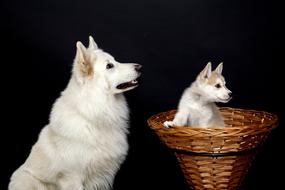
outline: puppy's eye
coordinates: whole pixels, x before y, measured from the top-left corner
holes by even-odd
[[[110,69],[114,67],[114,64],[110,63],[109,62],[106,66],[106,69]]]
[[[216,84],[215,87],[217,88],[221,88],[221,85],[220,84]]]

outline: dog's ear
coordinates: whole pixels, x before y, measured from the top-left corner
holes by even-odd
[[[98,49],[98,47],[92,36],[89,36],[89,44],[88,49],[90,49],[94,50]]]
[[[77,78],[83,78],[88,76],[92,76],[93,72],[93,67],[91,59],[91,57],[90,53],[83,44],[79,41],[76,44],[77,49],[76,54],[75,60],[74,63],[74,71],[76,76],[77,74]]]
[[[199,79],[201,80],[208,79],[211,75],[211,62],[208,62],[208,63],[205,67],[200,73],[198,76]]]
[[[83,44],[79,41],[76,43],[76,49],[77,47],[76,52],[76,62],[78,62],[83,63],[86,57],[86,52],[87,50]]]
[[[217,72],[218,74],[222,74],[223,66],[223,62],[222,62],[216,67],[215,72]]]

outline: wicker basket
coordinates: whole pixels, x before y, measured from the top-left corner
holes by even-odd
[[[251,162],[254,158],[257,149],[266,139],[271,130],[277,126],[278,122],[277,116],[267,112],[251,110],[231,108],[224,107],[220,109],[226,124],[226,128],[205,128],[179,127],[167,128],[163,127],[163,122],[167,120],[173,120],[176,110],[160,113],[148,119],[148,123],[151,128],[155,130],[161,141],[173,150],[181,167],[185,177],[189,185],[196,190],[209,189],[217,189],[234,190],[238,188],[246,174]]]

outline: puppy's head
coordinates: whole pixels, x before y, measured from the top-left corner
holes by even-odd
[[[130,90],[138,86],[138,80],[137,80],[140,75],[141,65],[133,63],[125,63],[123,64],[117,61],[109,54],[98,48],[97,44],[95,42],[91,36],[89,38],[89,45],[87,49],[81,42],[77,42],[76,46],[77,48],[76,56],[74,61],[73,74],[75,78],[79,85],[87,85],[91,88],[98,88],[115,94]]]
[[[203,98],[209,101],[216,102],[221,102],[225,103],[229,101],[231,99],[230,94],[231,96],[231,91],[226,87],[226,83],[224,78],[222,75],[223,63],[220,63],[214,71],[211,71],[211,63],[208,63],[198,76],[197,79],[198,86],[200,91],[202,92]]]

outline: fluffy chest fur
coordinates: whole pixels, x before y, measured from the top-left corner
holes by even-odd
[[[189,116],[187,121],[187,125],[189,126],[198,127],[196,126],[203,127],[224,127],[224,123],[222,118],[217,107],[214,103],[210,103],[205,105],[196,106],[195,102],[194,104],[190,106],[187,108],[189,111]]]
[[[128,130],[128,126],[127,122],[128,118],[128,108],[125,99],[123,95],[104,97],[97,101],[96,100],[86,102],[86,97],[79,98],[80,104],[70,104],[70,99],[75,97],[64,96],[58,100],[54,106],[49,127],[54,134],[49,134],[51,143],[54,144],[57,149],[63,149],[55,152],[63,152],[63,158],[67,160],[66,164],[70,164],[70,168],[86,170],[83,181],[88,181],[91,177],[89,176],[97,177],[104,174],[104,170],[117,170],[122,161],[127,153],[128,147],[126,136]]]
[[[187,117],[187,124],[188,126],[211,127],[224,127],[224,123],[217,106],[212,102],[205,102],[201,96],[195,93],[195,90],[193,90],[193,87],[188,87],[184,92],[180,101],[179,105],[178,110],[185,110],[188,116]]]

